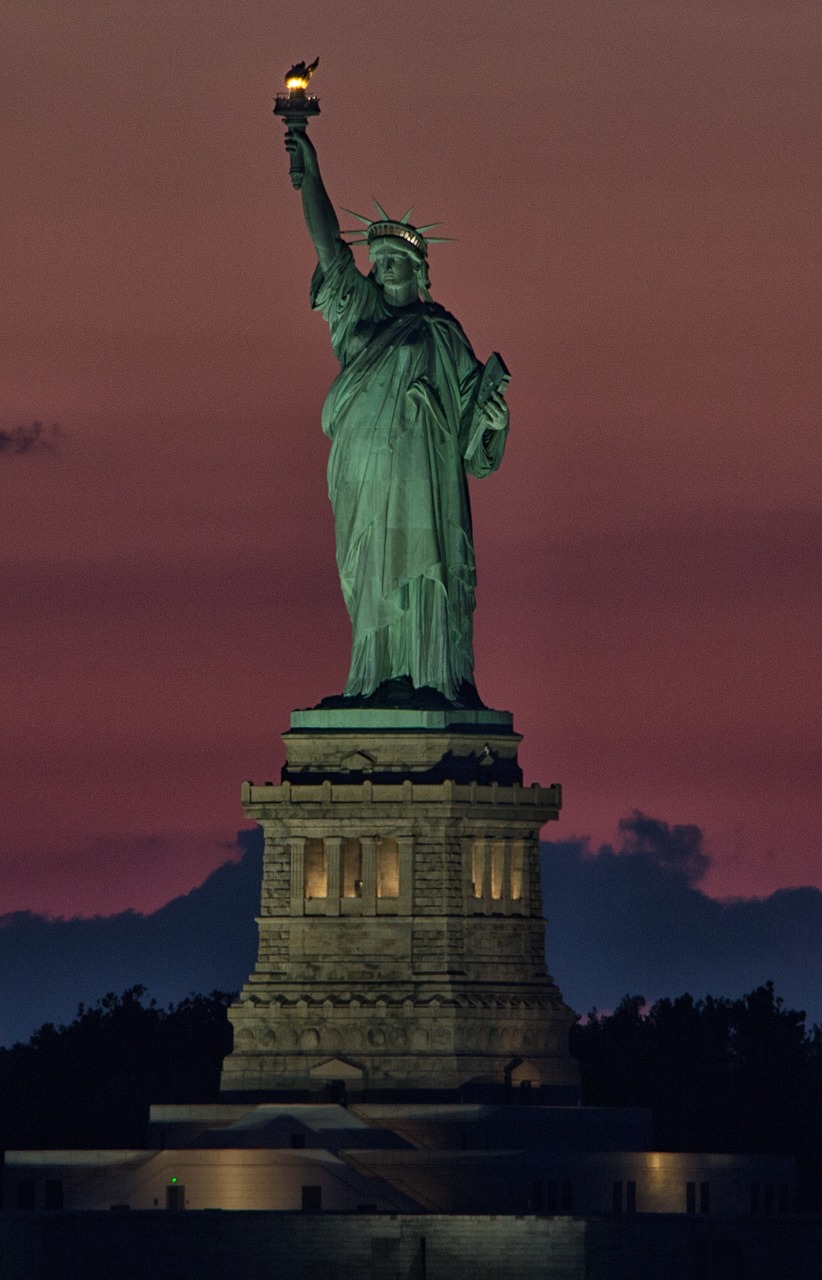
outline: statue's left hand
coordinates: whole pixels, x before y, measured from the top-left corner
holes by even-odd
[[[508,407],[502,393],[496,390],[488,398],[481,410],[484,428],[488,430],[499,431],[507,428],[510,416]]]

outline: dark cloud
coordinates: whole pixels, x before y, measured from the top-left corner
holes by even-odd
[[[702,831],[697,825],[670,825],[634,809],[632,818],[619,820],[618,828],[623,838],[621,853],[645,860],[654,865],[681,876],[691,885],[703,878],[710,864],[710,858],[702,849]]]
[[[46,426],[40,422],[35,422],[29,425],[6,429],[0,428],[0,454],[7,454],[19,456],[34,453],[55,453],[63,433],[61,428],[57,423]]]
[[[72,1020],[80,1002],[91,1004],[108,991],[119,992],[141,982],[161,1004],[179,1000],[191,992],[239,989],[256,962],[257,936],[255,918],[259,911],[262,858],[262,832],[257,829],[237,835],[243,856],[216,869],[202,885],[146,916],[130,910],[112,916],[87,919],[52,919],[29,912],[17,912],[0,917],[0,1044],[27,1038],[33,1029],[46,1021],[59,1023]]]
[[[625,993],[641,994],[649,1000],[682,994],[737,997],[770,979],[789,1006],[806,1010],[810,1021],[822,1021],[822,893],[814,888],[784,888],[764,899],[712,900],[695,885],[709,863],[698,826],[672,826],[637,812],[620,824],[621,847],[603,846],[593,853],[585,840],[543,844],[549,967],[568,1001],[579,1013],[615,1007]],[[240,860],[219,866],[199,887],[145,916],[132,911],[91,919],[52,920],[26,911],[0,917],[0,1044],[25,1038],[44,1021],[70,1021],[80,1002],[91,1004],[107,991],[121,991],[142,982],[161,1003],[179,1000],[191,991],[238,990],[253,968],[256,957],[262,854],[261,831],[239,833]]]
[[[620,824],[622,843],[617,850],[606,844],[594,852],[585,840],[544,843],[542,865],[546,917],[548,921],[548,964],[566,999],[579,1013],[615,1007],[625,994],[642,994],[649,1000],[685,993],[737,997],[772,978],[788,1005],[806,1010],[809,1020],[822,1022],[822,893],[814,887],[783,888],[765,898],[715,900],[695,886],[708,867],[698,826],[673,827],[637,812]]]

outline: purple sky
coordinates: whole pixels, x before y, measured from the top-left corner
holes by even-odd
[[[0,908],[67,914],[153,908],[195,884],[227,856],[240,821],[239,782],[277,777],[289,711],[342,688],[350,638],[336,578],[319,409],[335,369],[324,325],[307,304],[312,257],[271,104],[290,61],[320,55],[321,118],[311,125],[333,200],[367,213],[372,193],[390,210],[442,223],[456,243],[431,249],[432,294],[459,317],[481,359],[498,348],[511,368],[511,435],[502,471],[472,488],[478,569],[477,682],[487,703],[514,711],[527,780],[565,783],[566,813],[551,838],[614,839],[617,821],[636,807],[672,823],[699,823],[714,863],[704,885],[713,895],[763,895],[782,885],[822,884],[819,849],[819,101],[818,5],[791,1],[665,0],[417,4],[401,22],[394,9],[317,0],[302,19],[267,3],[6,0],[0,33],[0,285],[0,599],[3,603],[0,763]],[[64,427],[57,449],[20,454],[8,432],[36,421]]]

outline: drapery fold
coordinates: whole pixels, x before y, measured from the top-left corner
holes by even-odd
[[[312,283],[311,302],[325,317],[341,369],[328,394],[323,411],[323,429],[331,440],[327,482],[335,519],[337,562],[343,594],[352,624],[352,658],[345,696],[367,696],[386,680],[409,675],[414,686],[435,688],[453,702],[463,682],[473,683],[472,620],[476,579],[466,472],[483,477],[501,462],[507,431],[477,433],[472,406],[482,368],[456,319],[435,303],[419,302],[400,308],[391,307],[375,280],[358,272],[349,247],[342,245],[333,265],[325,274],[318,265]]]

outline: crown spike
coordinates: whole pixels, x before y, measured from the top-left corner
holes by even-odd
[[[358,219],[365,227],[370,226],[372,220],[369,218],[344,207],[341,207],[343,211]]]
[[[412,204],[408,209],[402,216],[399,221],[404,224],[408,224],[409,219],[414,207]],[[419,227],[418,230],[422,230]]]
[[[377,199],[372,196],[373,201],[382,219],[388,222],[392,221],[389,214],[385,211]]]

